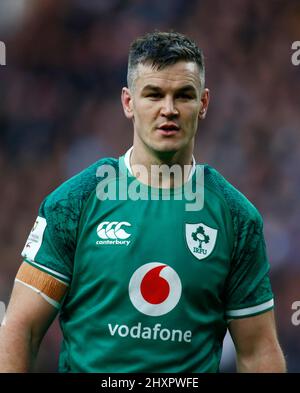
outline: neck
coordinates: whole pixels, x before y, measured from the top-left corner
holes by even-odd
[[[129,163],[133,175],[142,183],[159,188],[172,188],[181,186],[188,181],[192,170],[194,161],[192,153],[192,148],[186,151],[170,152],[160,152],[154,151],[145,146],[142,150],[134,144],[130,154]]]

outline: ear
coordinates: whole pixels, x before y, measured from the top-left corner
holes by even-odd
[[[205,117],[207,112],[210,99],[210,94],[209,89],[205,88],[202,93],[201,100],[201,104],[199,112],[199,116],[200,120],[203,120]]]
[[[133,108],[132,95],[130,91],[127,87],[123,87],[121,95],[121,100],[125,116],[129,119],[133,119]]]

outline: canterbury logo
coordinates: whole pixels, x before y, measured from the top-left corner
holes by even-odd
[[[97,229],[97,233],[100,239],[103,239],[103,241],[97,241],[96,244],[119,244],[128,246],[127,245],[131,242],[126,240],[132,235],[128,233],[122,227],[131,227],[130,223],[124,221],[120,222],[112,221],[114,222],[103,221],[105,222],[100,223]]]

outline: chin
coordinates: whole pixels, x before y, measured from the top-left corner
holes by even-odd
[[[160,141],[162,142],[157,142],[151,146],[154,151],[162,153],[176,153],[181,150],[184,149],[185,145],[186,144],[170,141]]]

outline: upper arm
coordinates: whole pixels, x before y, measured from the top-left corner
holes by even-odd
[[[25,262],[21,266],[17,274],[10,301],[0,329],[0,372],[25,372],[30,370],[34,363],[41,341],[50,325],[54,319],[63,300],[68,288],[67,284],[59,280],[47,273]]]
[[[252,351],[255,346],[259,345],[261,341],[272,341],[276,340],[276,331],[274,319],[274,314],[272,310],[262,314],[250,317],[231,320],[229,324],[229,330],[236,348],[237,352],[242,353],[246,353]]]
[[[23,332],[28,336],[35,346],[37,346],[55,317],[66,294],[68,289],[68,285],[49,274],[23,261],[15,278],[15,284],[13,289],[11,299],[5,317],[5,324],[8,332],[13,332],[19,335]]]
[[[18,335],[28,340],[36,347],[37,347],[52,322],[57,314],[58,309],[49,303],[39,294],[30,288],[18,282],[16,282],[13,289],[3,324],[5,328],[8,332],[18,332]]]
[[[273,371],[277,372],[285,370],[285,362],[278,342],[275,323],[273,310],[254,316],[241,319],[235,319],[230,322],[229,329],[231,335],[236,349],[237,355],[238,371],[250,371],[254,372],[263,371]]]

